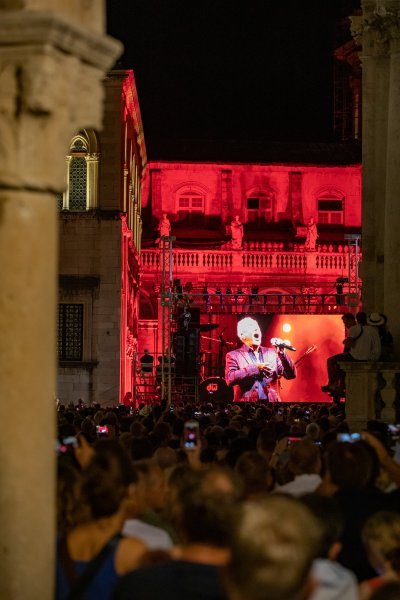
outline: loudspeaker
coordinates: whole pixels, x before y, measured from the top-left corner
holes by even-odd
[[[181,330],[173,335],[173,346],[175,358],[175,374],[179,376],[195,376],[197,372],[197,365],[199,354],[199,333],[197,329],[189,330]]]

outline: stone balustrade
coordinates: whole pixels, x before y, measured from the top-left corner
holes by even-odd
[[[315,252],[306,252],[300,249],[296,250],[286,250],[279,248],[279,243],[270,246],[258,244],[255,248],[250,243],[242,250],[203,250],[173,249],[173,269],[177,269],[180,273],[190,272],[194,269],[198,272],[228,273],[241,272],[245,269],[256,270],[268,270],[268,273],[291,273],[340,276],[347,274],[349,267],[349,255],[347,246],[340,247],[334,250],[332,246],[322,246]],[[161,254],[158,248],[142,250],[141,255],[141,268],[147,272],[159,271],[161,267]],[[350,260],[355,260],[355,255],[350,253]]]
[[[396,423],[396,410],[394,404],[397,398],[397,377],[400,373],[400,363],[394,362],[340,362],[339,366],[346,374],[346,419],[352,431],[359,431],[366,427],[367,420],[378,418],[386,423]],[[386,405],[382,408],[378,405],[380,397]]]

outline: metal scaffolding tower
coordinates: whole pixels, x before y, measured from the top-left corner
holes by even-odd
[[[360,301],[359,269],[359,262],[360,244],[361,234],[345,234],[344,237],[348,244],[348,290],[347,303],[349,307],[358,306]]]
[[[172,386],[172,338],[171,334],[172,324],[172,314],[174,303],[174,296],[172,276],[172,264],[173,260],[172,251],[172,246],[176,238],[172,236],[162,236],[160,239],[161,263],[161,286],[160,290],[161,306],[161,338],[162,342],[161,395],[161,399],[166,399],[168,407],[171,403]],[[166,358],[167,365],[164,364]]]

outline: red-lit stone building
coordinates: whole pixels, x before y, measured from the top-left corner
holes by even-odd
[[[361,231],[361,163],[359,146],[355,144],[259,144],[218,146],[211,142],[194,142],[163,150],[164,160],[149,160],[143,190],[143,233],[141,257],[141,280],[139,322],[139,351],[148,348],[156,356],[166,351],[165,316],[160,296],[164,283],[171,277],[173,304],[168,319],[172,329],[179,329],[182,310],[186,298],[190,306],[192,321],[200,323],[199,350],[201,354],[199,379],[222,374],[219,335],[224,331],[224,340],[236,345],[236,323],[239,314],[331,315],[354,309],[359,303],[360,282],[357,275],[355,239]],[[170,259],[159,244],[157,225],[164,213],[171,223],[172,253]],[[318,235],[315,246],[307,244],[307,225],[312,217],[316,223]],[[243,225],[243,240],[234,240],[231,225],[236,216]],[[145,388],[136,382],[140,399]]]
[[[354,239],[361,231],[361,163],[358,143],[313,144],[251,143],[220,144],[210,141],[193,141],[157,148],[159,159],[147,162],[139,105],[132,71],[114,71],[105,79],[105,114],[102,132],[80,131],[71,141],[66,170],[67,189],[60,201],[59,394],[61,402],[96,401],[105,406],[117,402],[132,394],[136,402],[153,398],[157,388],[156,367],[151,378],[141,376],[139,358],[146,347],[154,357],[154,368],[163,353],[176,353],[176,339],[168,334],[181,328],[183,307],[190,306],[191,325],[200,324],[193,351],[199,356],[193,376],[197,384],[211,376],[222,377],[225,351],[235,344],[237,318],[250,313],[270,323],[273,315],[337,315],[358,305],[360,288]],[[171,223],[171,254],[160,246],[158,224],[164,213]],[[313,217],[318,237],[310,244],[307,240],[307,225]],[[293,338],[314,345],[314,339],[297,330]],[[324,370],[325,353],[341,349],[334,346],[321,351],[319,369]],[[241,222],[243,235],[234,236],[231,223]],[[341,330],[330,331],[325,336],[341,340]]]
[[[139,281],[139,258],[141,235],[141,182],[146,163],[146,154],[140,112],[133,71],[112,71],[104,81],[105,105],[103,127],[100,133],[87,130],[79,132],[71,141],[66,161],[66,190],[59,200],[60,218],[58,349],[59,366],[58,377],[58,396],[63,403],[77,402],[80,397],[85,402],[95,401],[108,406],[118,403],[132,387],[132,359],[137,349],[137,312]]]

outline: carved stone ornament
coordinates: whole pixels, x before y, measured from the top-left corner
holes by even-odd
[[[63,189],[65,169],[64,157],[68,152],[68,142],[75,133],[83,128],[97,128],[101,126],[104,71],[112,66],[121,49],[120,43],[110,38],[86,31],[63,18],[53,14],[28,11],[3,11],[0,20],[0,144],[0,185],[18,188],[58,191]]]
[[[390,44],[395,40],[400,40],[400,9],[393,6],[387,8],[382,4],[380,5],[375,5],[374,10],[364,10],[364,16],[351,16],[351,33],[356,40],[361,41],[364,51],[369,51],[376,55],[383,55],[388,53],[390,49]]]

